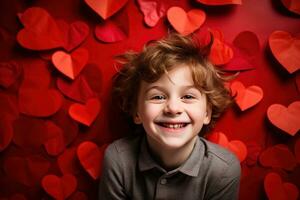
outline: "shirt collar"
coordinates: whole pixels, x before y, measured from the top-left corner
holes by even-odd
[[[184,174],[189,175],[187,176],[197,177],[199,172],[202,161],[205,154],[206,149],[204,144],[201,142],[199,137],[198,136],[196,141],[192,152],[186,161],[180,166],[176,169],[171,171],[174,173],[175,171],[179,171]],[[160,167],[153,159],[150,154],[147,144],[146,137],[144,136],[141,143],[141,148],[139,156],[139,162],[138,160],[140,172],[141,171],[146,171],[154,168],[158,168],[161,169],[161,165]]]

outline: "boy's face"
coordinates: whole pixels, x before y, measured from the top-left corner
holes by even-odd
[[[187,145],[193,145],[196,137],[204,124],[209,124],[211,112],[207,105],[206,96],[200,92],[197,88],[195,88],[191,72],[189,67],[183,64],[175,67],[167,73],[168,75],[164,74],[159,80],[153,83],[149,83],[142,81],[138,97],[137,114],[134,118],[135,123],[142,123],[147,135],[148,142],[150,147],[159,148],[178,149]]]

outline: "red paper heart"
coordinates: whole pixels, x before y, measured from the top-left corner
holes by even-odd
[[[250,31],[242,31],[244,32],[240,32],[235,38],[233,42],[234,45],[245,54],[249,56],[254,56],[258,54],[260,50],[260,45],[259,40],[256,34]]]
[[[77,155],[81,164],[84,168],[89,174],[92,178],[96,180],[97,179],[101,176],[100,172],[101,172],[103,156],[104,156],[104,152],[107,146],[108,145],[104,145],[99,148],[95,143],[91,142],[82,142],[78,147],[77,151]]]
[[[281,178],[277,173],[271,172],[266,175],[264,181],[264,187],[269,200],[297,200],[299,193],[297,186],[296,186],[293,184],[285,182],[283,182]]]
[[[234,153],[240,161],[240,162],[244,161],[247,156],[247,148],[245,144],[242,141],[238,140],[233,140],[229,142],[227,137],[224,133],[220,132],[215,132],[213,133],[208,135],[207,138],[210,141],[220,145]]]
[[[0,86],[7,88],[13,84],[19,77],[21,75],[22,69],[16,62],[12,61],[10,62],[1,62],[0,65]]]
[[[76,178],[72,175],[71,174],[67,174],[60,177],[59,177],[55,175],[47,175],[43,177],[42,182],[42,186],[47,193],[54,198],[58,200],[63,200],[67,198],[75,191],[77,186],[77,182]]]
[[[123,16],[118,18],[116,17],[115,16],[114,20],[107,20],[102,23],[97,25],[95,29],[95,35],[97,39],[103,42],[111,43],[121,41],[127,38],[128,36],[129,25],[128,22],[128,18],[127,14],[125,15],[121,15]]]
[[[296,167],[297,163],[295,157],[286,145],[280,144],[267,148],[266,150],[262,152],[259,158],[260,163],[265,167],[282,168],[288,170],[292,170]]]
[[[290,11],[297,14],[300,14],[300,1],[298,0],[281,0],[281,1],[286,8]]]
[[[142,12],[144,16],[144,23],[150,27],[154,27],[156,25],[160,18],[162,18],[166,13],[167,9],[169,9],[169,8],[173,2],[173,0],[163,0],[165,1],[157,0],[137,0],[139,7]]]
[[[57,126],[57,125],[50,121],[46,121],[45,124],[45,126],[47,130],[47,138],[44,144],[44,146],[46,150],[49,155],[56,156],[63,152],[65,148],[64,137],[63,132],[60,127]]]
[[[19,109],[21,113],[32,116],[41,117],[46,117],[52,115],[56,112],[61,108],[62,104],[63,97],[61,95],[58,91],[54,89],[44,90],[24,89],[20,89],[19,92]]]
[[[24,13],[19,15],[21,21],[25,28],[18,32],[17,37],[18,42],[25,48],[36,50],[44,50],[56,48],[62,46],[63,40],[62,34],[55,21],[48,13],[47,11],[41,8],[37,7],[32,7],[27,9]]]
[[[249,166],[252,166],[256,164],[259,157],[260,153],[262,149],[262,148],[258,143],[254,142],[248,142],[247,145],[248,155],[246,160],[246,164]]]
[[[269,45],[272,52],[274,56],[285,69],[290,73],[292,73],[300,69],[300,36],[296,37],[291,36],[290,33],[283,31],[275,31],[270,35],[269,40]]]
[[[167,12],[167,17],[170,23],[176,31],[183,35],[187,35],[193,32],[199,28],[204,22],[206,18],[206,16],[205,12],[199,9],[193,9],[189,11],[186,14],[185,10],[180,7],[178,7],[174,6],[174,7],[169,8]]]
[[[253,85],[246,88],[245,87],[242,83],[238,81],[234,81],[231,85],[230,87],[232,91],[232,95],[235,96],[235,101],[241,110],[244,111],[249,108],[254,106],[255,105],[259,102],[260,102],[263,97],[263,90],[258,86]]]
[[[88,100],[86,104],[84,105],[76,103],[72,104],[69,109],[69,114],[74,120],[79,122],[87,126],[90,126],[96,118],[100,111],[101,106],[99,100],[95,98]]]
[[[7,148],[10,143],[11,143],[13,136],[13,132],[12,119],[8,116],[1,116],[0,119],[0,152]]]
[[[84,103],[90,98],[95,96],[94,92],[92,91],[85,78],[83,77],[85,76],[79,76],[73,81],[66,80],[64,79],[58,78],[56,83],[59,90],[66,96],[72,99],[73,100],[78,101]]]
[[[108,18],[117,12],[126,4],[128,0],[117,0],[119,1],[111,0],[85,0],[86,4],[92,8],[95,12],[101,16],[104,20]]]
[[[87,50],[83,48],[79,48],[74,51],[70,54],[66,53],[67,52],[59,51],[55,52],[52,56],[52,61],[55,67],[61,72],[67,76],[72,79],[75,79],[79,74],[86,64],[89,58],[89,54]]]
[[[285,106],[278,104],[274,104],[269,107],[267,111],[267,116],[271,123],[280,129],[284,131],[290,135],[293,136],[299,131],[300,127],[300,117],[299,119],[300,113],[300,101],[296,101],[292,103],[286,108]]]
[[[220,5],[235,4],[242,4],[242,0],[198,0],[196,1],[207,5]]]
[[[70,25],[63,21],[60,21],[58,24],[65,36],[64,39],[64,49],[68,51],[69,52],[71,51],[83,43],[89,34],[89,27],[85,22],[81,21],[77,21],[70,24]]]
[[[31,186],[38,185],[40,181],[40,180],[47,172],[50,166],[50,163],[44,158],[40,156],[18,157],[20,156],[11,156],[6,159],[4,163],[4,169],[7,175],[14,179],[15,180],[27,186]]]
[[[300,138],[296,141],[294,149],[296,159],[299,164],[300,162]]]
[[[214,40],[210,51],[209,58],[211,62],[215,65],[223,65],[229,63],[230,61],[233,57],[234,56],[232,48],[227,45],[224,41],[223,39],[223,35],[222,33],[222,38],[219,38],[221,37],[215,34],[220,32],[212,31],[214,38]]]
[[[231,47],[231,48],[233,52],[234,56],[233,58],[229,60],[229,62],[221,66],[222,70],[227,71],[243,71],[250,70],[255,68],[253,64],[251,63],[250,59],[237,48],[235,47]]]
[[[76,155],[76,149],[77,148],[73,147],[69,149],[66,149],[58,158],[57,162],[61,172],[64,174],[72,174],[76,175],[80,173],[80,169],[78,163],[78,161]]]

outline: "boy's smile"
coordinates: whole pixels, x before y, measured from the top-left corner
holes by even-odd
[[[147,139],[151,149],[157,151],[172,150],[170,151],[188,149],[188,151],[192,150],[195,140],[203,125],[210,123],[210,108],[207,107],[206,96],[203,94],[195,87],[190,69],[187,65],[182,64],[175,67],[166,74],[162,75],[159,80],[153,83],[148,83],[144,81],[141,84],[138,97],[137,114],[134,120],[137,123],[142,123],[147,135]]]

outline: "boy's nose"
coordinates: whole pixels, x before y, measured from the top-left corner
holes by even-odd
[[[164,113],[170,115],[177,115],[182,113],[183,111],[182,104],[181,106],[181,101],[176,99],[169,99],[166,103],[166,105],[164,109]]]

